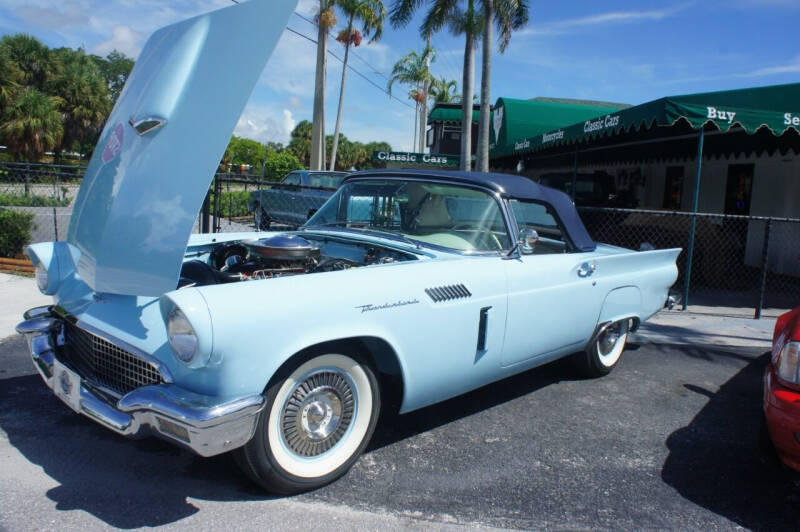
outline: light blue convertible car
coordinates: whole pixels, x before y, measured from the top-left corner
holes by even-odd
[[[662,308],[676,276],[676,250],[637,252],[592,242],[567,195],[513,175],[390,170],[352,174],[300,231],[189,235],[209,182],[250,91],[293,9],[291,2],[257,1],[236,5],[159,30],[149,39],[101,136],[75,204],[67,241],[35,244],[28,249],[40,290],[54,297],[54,305],[30,310],[16,329],[26,337],[35,366],[51,390],[72,409],[125,436],[155,435],[207,457],[232,450],[245,474],[269,491],[289,493],[321,486],[344,474],[368,444],[382,409],[415,410],[564,356],[574,356],[592,376],[608,373],[618,363],[629,332]]]

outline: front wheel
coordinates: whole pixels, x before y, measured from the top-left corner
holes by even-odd
[[[289,494],[320,487],[342,476],[353,465],[368,443],[374,431],[380,409],[379,385],[372,368],[361,357],[338,354],[324,354],[310,357],[294,366],[285,378],[279,379],[266,390],[266,406],[260,415],[254,437],[243,447],[236,451],[237,462],[247,475],[266,490],[281,494]]]
[[[611,372],[620,360],[626,344],[629,328],[630,319],[624,319],[612,323],[603,329],[581,357],[584,372],[589,376],[596,377],[605,375]]]

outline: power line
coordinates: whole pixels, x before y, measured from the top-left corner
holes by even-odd
[[[457,74],[458,70],[452,58],[451,58],[445,54],[443,56],[447,64],[443,66],[448,79],[454,79],[458,84],[459,78]],[[351,49],[350,54],[358,59],[371,69],[373,73],[378,75],[389,81],[390,79],[387,75],[377,69],[361,56]],[[294,10],[294,14],[301,19],[317,28],[319,23]],[[409,104],[402,102],[410,108],[415,108]],[[388,94],[388,91],[382,90]],[[333,55],[333,52],[328,51]]]
[[[361,61],[366,65],[376,74],[380,76],[389,81],[389,77],[382,72],[378,70],[365,59],[353,50],[349,53]],[[295,11],[294,14],[303,20],[316,27],[318,27],[317,22]]]
[[[347,68],[382,92],[386,94],[391,98],[411,109],[415,109],[415,107],[404,101],[398,98],[379,85],[348,63]],[[286,29],[291,32],[315,44],[319,42],[287,26]],[[343,59],[329,49],[327,52],[341,63],[343,63]]]
[[[347,68],[382,92],[386,94],[392,99],[411,109],[416,109],[415,107],[391,94],[390,92],[379,85],[356,69],[351,64],[347,64]],[[298,31],[286,26],[287,30],[317,45],[318,42],[312,38],[305,35]],[[293,13],[310,24],[317,26],[316,22],[295,11]],[[378,74],[382,76],[388,80],[388,78],[383,74],[374,69],[368,62],[351,51],[352,54],[360,59]],[[342,63],[344,63],[343,59],[338,56],[328,48],[328,53]],[[238,5],[238,0],[230,0]]]

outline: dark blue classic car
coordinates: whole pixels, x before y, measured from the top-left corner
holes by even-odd
[[[289,173],[282,182],[267,189],[258,190],[251,193],[249,207],[254,214],[254,224],[257,229],[268,230],[273,223],[295,226],[303,225],[336,190],[347,173],[343,172],[332,172],[299,170]]]

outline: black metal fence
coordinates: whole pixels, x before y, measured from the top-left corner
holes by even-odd
[[[226,232],[248,230],[293,229],[302,224],[335,192],[335,188],[300,185],[291,185],[266,181],[258,176],[226,173],[217,173],[201,212],[198,228],[199,232]]]
[[[585,207],[578,210],[594,240],[633,249],[682,247],[678,261],[679,277],[672,291],[679,296],[680,308],[709,308],[716,313],[741,312],[751,308],[752,315],[759,318],[764,311],[771,315],[800,303],[800,219]],[[303,223],[333,192],[332,188],[292,186],[265,181],[261,176],[221,173],[215,177],[197,220],[194,232],[231,232],[273,229],[292,229]],[[32,242],[58,240],[66,237],[72,206],[80,185],[83,173],[83,167],[10,163],[0,163],[0,207],[30,212],[33,216]],[[693,218],[695,226],[691,266],[687,261]]]
[[[632,249],[661,249],[679,247],[684,248],[678,258],[679,277],[672,290],[679,296],[681,307],[696,306],[735,309],[752,308],[754,317],[760,317],[764,309],[790,309],[800,303],[800,219],[716,214],[597,208],[579,208],[582,219],[595,240]],[[691,227],[693,218],[695,222],[694,246],[691,245]],[[689,248],[693,248],[691,265],[687,259]]]

